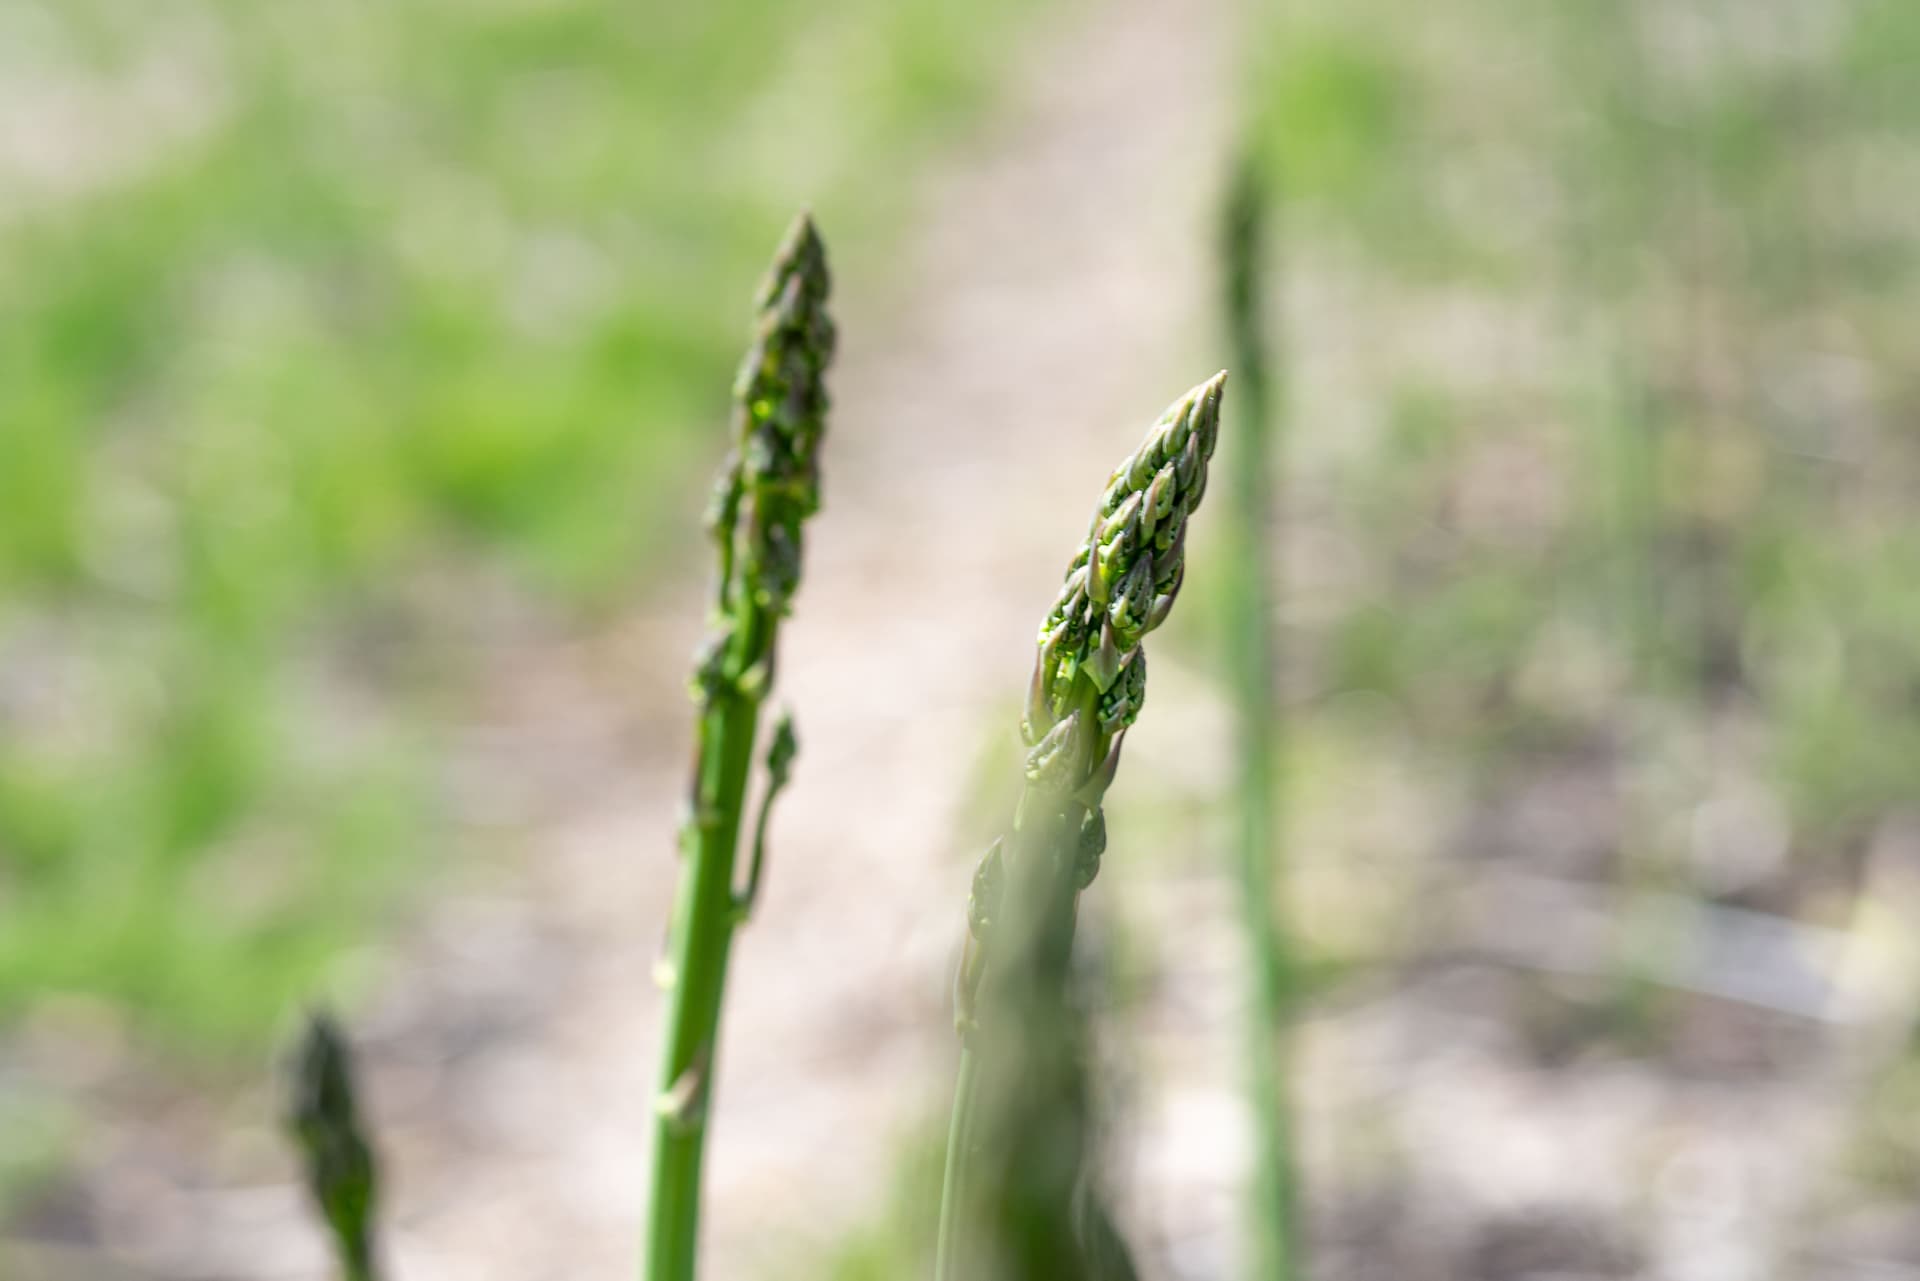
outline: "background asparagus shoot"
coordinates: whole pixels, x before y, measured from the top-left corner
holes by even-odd
[[[1255,1177],[1250,1218],[1252,1243],[1251,1276],[1282,1281],[1297,1274],[1297,1199],[1287,1098],[1287,1033],[1292,970],[1285,931],[1274,902],[1279,847],[1274,806],[1279,727],[1273,688],[1275,645],[1270,618],[1272,479],[1267,342],[1260,309],[1269,204],[1265,179],[1251,150],[1235,165],[1222,209],[1221,244],[1224,320],[1236,373],[1234,456],[1226,630],[1237,719],[1239,816],[1236,868],[1252,977],[1246,1020],[1248,1089],[1255,1122]]]
[[[749,914],[763,868],[766,808],[785,782],[798,743],[787,718],[777,727],[767,754],[769,782],[754,833],[747,884],[736,888],[736,857],[760,713],[774,682],[778,628],[801,578],[802,524],[819,506],[818,457],[828,403],[822,378],[833,354],[835,332],[825,309],[829,282],[824,248],[808,215],[800,215],[781,244],[758,296],[756,331],[734,385],[733,448],[719,475],[707,522],[719,556],[714,631],[698,658],[692,686],[698,710],[689,810],[682,832],[683,868],[665,957],[658,976],[668,995],[656,1113],[645,1264],[650,1281],[687,1281],[695,1275],[702,1162],[727,961],[733,929]]]
[[[374,1233],[378,1186],[376,1163],[358,1116],[350,1053],[344,1036],[329,1016],[317,1011],[310,1014],[292,1059],[287,1124],[302,1155],[307,1188],[331,1233],[345,1281],[376,1281],[380,1277]]]
[[[1088,1182],[1085,1154],[1089,1129],[1083,1056],[1066,990],[1077,898],[1095,877],[1107,838],[1101,800],[1116,774],[1123,738],[1143,706],[1146,672],[1143,638],[1166,618],[1182,583],[1187,520],[1201,500],[1217,435],[1224,372],[1189,391],[1164,412],[1138,449],[1114,471],[1043,626],[1022,729],[1027,744],[1026,783],[1009,836],[990,847],[975,876],[968,914],[969,933],[956,984],[956,1019],[962,1046],[937,1250],[939,1279],[1127,1277],[1133,1269]]]

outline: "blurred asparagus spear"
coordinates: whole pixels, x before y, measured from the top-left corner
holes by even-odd
[[[1255,1121],[1255,1182],[1252,1211],[1252,1276],[1280,1281],[1296,1275],[1296,1186],[1287,1100],[1286,1046],[1291,967],[1286,933],[1274,902],[1279,846],[1274,804],[1278,750],[1278,720],[1273,687],[1275,645],[1271,620],[1271,558],[1269,536],[1272,511],[1267,346],[1260,308],[1269,195],[1259,165],[1250,151],[1236,164],[1222,209],[1223,310],[1237,376],[1234,484],[1232,496],[1226,626],[1238,733],[1238,871],[1243,928],[1252,965],[1252,989],[1247,1007],[1248,1088]]]
[[[358,1116],[349,1046],[337,1026],[325,1012],[311,1012],[292,1062],[288,1125],[302,1153],[308,1189],[333,1235],[343,1275],[349,1281],[376,1281],[381,1274],[376,1262],[374,1225],[378,1192],[377,1165]]]
[[[824,307],[830,287],[824,247],[809,216],[802,214],[788,232],[758,293],[755,335],[735,380],[732,450],[720,474],[707,520],[718,558],[715,630],[698,659],[692,687],[699,713],[688,817],[682,832],[683,871],[660,979],[668,994],[656,1114],[645,1266],[650,1281],[688,1281],[695,1275],[703,1155],[727,962],[733,929],[749,915],[764,866],[765,810],[785,782],[797,747],[790,720],[782,718],[766,756],[769,785],[754,832],[746,886],[736,889],[736,864],[761,709],[773,686],[778,630],[802,575],[802,525],[819,504],[818,456],[828,403],[822,379],[833,354],[836,333]]]
[[[963,1044],[943,1196],[936,1276],[942,1281],[986,1275],[1001,1281],[1131,1276],[1132,1265],[1088,1184],[1084,1158],[1089,1126],[1082,1050],[1067,988],[1077,898],[1095,877],[1107,841],[1102,799],[1116,773],[1124,737],[1142,707],[1147,671],[1142,639],[1166,618],[1183,580],[1187,519],[1201,501],[1217,436],[1224,372],[1193,389],[1167,409],[1138,448],[1112,475],[1058,596],[1042,625],[1022,730],[1027,745],[1026,783],[1009,836],[990,847],[976,874],[968,912],[969,934],[956,984],[956,1018]]]

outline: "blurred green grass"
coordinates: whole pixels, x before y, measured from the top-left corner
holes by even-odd
[[[1806,856],[1843,851],[1910,800],[1920,761],[1913,696],[1920,687],[1920,599],[1909,495],[1920,466],[1911,420],[1920,373],[1906,338],[1920,237],[1896,216],[1920,178],[1895,157],[1920,105],[1920,12],[1895,0],[1848,0],[1813,13],[1799,6],[1464,0],[1417,10],[1392,0],[1276,7],[1252,82],[1254,134],[1285,202],[1292,332],[1316,329],[1309,299],[1330,300],[1333,338],[1301,337],[1310,360],[1334,352],[1365,390],[1343,405],[1339,429],[1301,417],[1291,437],[1300,508],[1341,536],[1347,574],[1305,628],[1313,691],[1382,693],[1434,742],[1531,751],[1527,714],[1564,720],[1568,709],[1531,698],[1528,673],[1583,637],[1602,653],[1616,695],[1672,704],[1700,721],[1738,712],[1762,726],[1749,767],[1785,799]],[[1617,702],[1587,709],[1584,732],[1618,723]],[[1301,402],[1325,404],[1311,380]]]
[[[1902,214],[1920,190],[1911,137],[1920,102],[1920,7],[1889,0],[1810,5],[1732,0],[1450,0],[1308,0],[1269,8],[1250,83],[1251,133],[1282,200],[1283,253],[1271,303],[1285,318],[1288,699],[1295,918],[1315,961],[1376,971],[1454,953],[1431,899],[1510,874],[1591,885],[1622,919],[1610,987],[1581,1033],[1581,1050],[1683,1064],[1699,995],[1636,980],[1677,974],[1658,926],[1663,895],[1835,928],[1904,909],[1890,885],[1910,863],[1920,766],[1920,547],[1911,496],[1920,490],[1920,367],[1911,345],[1920,231]],[[1909,1088],[1914,1069],[1895,1054],[1858,1067],[1876,1093],[1845,1101],[1881,1186],[1839,1170],[1833,1206],[1912,1204],[1920,1150],[1887,1102]]]
[[[438,840],[429,783],[435,636],[407,595],[447,568],[480,566],[555,609],[589,617],[645,592],[687,542],[688,482],[718,456],[727,389],[758,269],[794,207],[812,201],[847,256],[878,253],[923,146],[979,102],[1024,5],[861,0],[827,9],[748,0],[617,6],[578,0],[357,0],[301,7],[232,0],[0,0],[0,84],[47,122],[53,162],[0,175],[0,660],[0,1020],[51,994],[87,994],[122,1006],[153,1039],[195,1056],[251,1047],[348,947],[377,937]]]

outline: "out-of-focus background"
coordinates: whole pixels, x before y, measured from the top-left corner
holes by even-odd
[[[407,1279],[622,1275],[635,1261],[657,998],[647,975],[668,906],[689,716],[682,689],[708,569],[696,526],[756,275],[791,210],[810,202],[831,244],[843,341],[826,491],[781,672],[804,745],[762,907],[736,951],[708,1185],[713,1276],[889,1278],[921,1270],[953,1051],[945,997],[974,852],[1007,802],[1032,632],[1105,474],[1165,401],[1222,364],[1214,230],[1231,157],[1247,148],[1270,174],[1278,449],[1284,905],[1300,934],[1305,1001],[1294,1078],[1315,1276],[1334,1279],[1920,1277],[1920,461],[1915,198],[1920,196],[1920,7],[1907,0],[1290,0],[601,4],[588,0],[0,1],[0,1278],[215,1280],[325,1275],[274,1119],[269,1052],[309,997],[337,1002],[360,1039],[392,1184],[391,1247]],[[1235,1276],[1249,1145],[1238,1063],[1246,957],[1234,931],[1217,499],[1195,530],[1195,582],[1155,646],[1153,699],[1131,740],[1084,939],[1100,991],[1112,1185],[1150,1276]]]

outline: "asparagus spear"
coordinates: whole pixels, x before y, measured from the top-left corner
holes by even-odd
[[[999,1237],[980,1248],[999,1251],[990,1266],[996,1276],[1070,1278],[1130,1274],[1111,1228],[1097,1234],[1070,1230],[1075,1221],[1103,1226],[1105,1218],[1086,1197],[1082,1156],[1087,1130],[1084,1079],[1065,990],[1078,894],[1093,882],[1107,840],[1102,799],[1115,776],[1125,735],[1142,708],[1147,674],[1143,638],[1167,617],[1183,580],[1187,520],[1201,501],[1218,430],[1224,372],[1189,391],[1165,411],[1137,450],[1113,473],[1041,630],[1022,730],[1027,746],[1026,783],[1009,835],[991,846],[976,873],[968,911],[969,933],[956,983],[956,1016],[962,1047],[942,1206],[936,1276],[947,1281],[971,1274],[962,1235],[980,1229]],[[998,1202],[997,1222],[983,1228],[979,1206],[985,1198]],[[976,1192],[970,1184],[990,1159],[993,1186]],[[980,1134],[982,1096],[997,1114]]]
[[[825,308],[829,285],[824,245],[804,212],[782,242],[759,292],[755,334],[734,384],[733,447],[719,475],[707,521],[718,557],[714,631],[698,658],[692,687],[699,713],[688,814],[680,837],[687,868],[683,869],[666,957],[658,974],[668,996],[656,1120],[645,1264],[650,1281],[689,1281],[695,1275],[701,1172],[726,967],[733,929],[749,914],[763,867],[766,807],[785,782],[797,744],[789,721],[782,720],[766,757],[770,782],[757,823],[747,886],[736,889],[736,856],[761,709],[773,686],[779,627],[801,578],[802,524],[819,506],[818,456],[828,403],[823,381],[836,336]]]
[[[1271,567],[1268,530],[1272,513],[1268,354],[1260,303],[1269,193],[1255,153],[1248,151],[1237,164],[1222,208],[1221,243],[1224,321],[1238,373],[1239,455],[1234,472],[1231,571],[1227,624],[1233,685],[1238,714],[1240,826],[1237,860],[1243,928],[1253,965],[1247,1013],[1248,1088],[1255,1122],[1255,1174],[1252,1202],[1252,1276],[1279,1281],[1299,1275],[1297,1186],[1287,1094],[1288,1026],[1292,973],[1287,932],[1273,901],[1280,852],[1274,794],[1279,747],[1273,681],[1275,642],[1269,615]]]
[[[349,1281],[376,1281],[380,1274],[376,1260],[374,1225],[378,1188],[377,1165],[358,1118],[349,1049],[344,1037],[328,1014],[312,1012],[293,1058],[287,1123],[303,1155],[307,1187],[333,1236],[344,1277]]]

